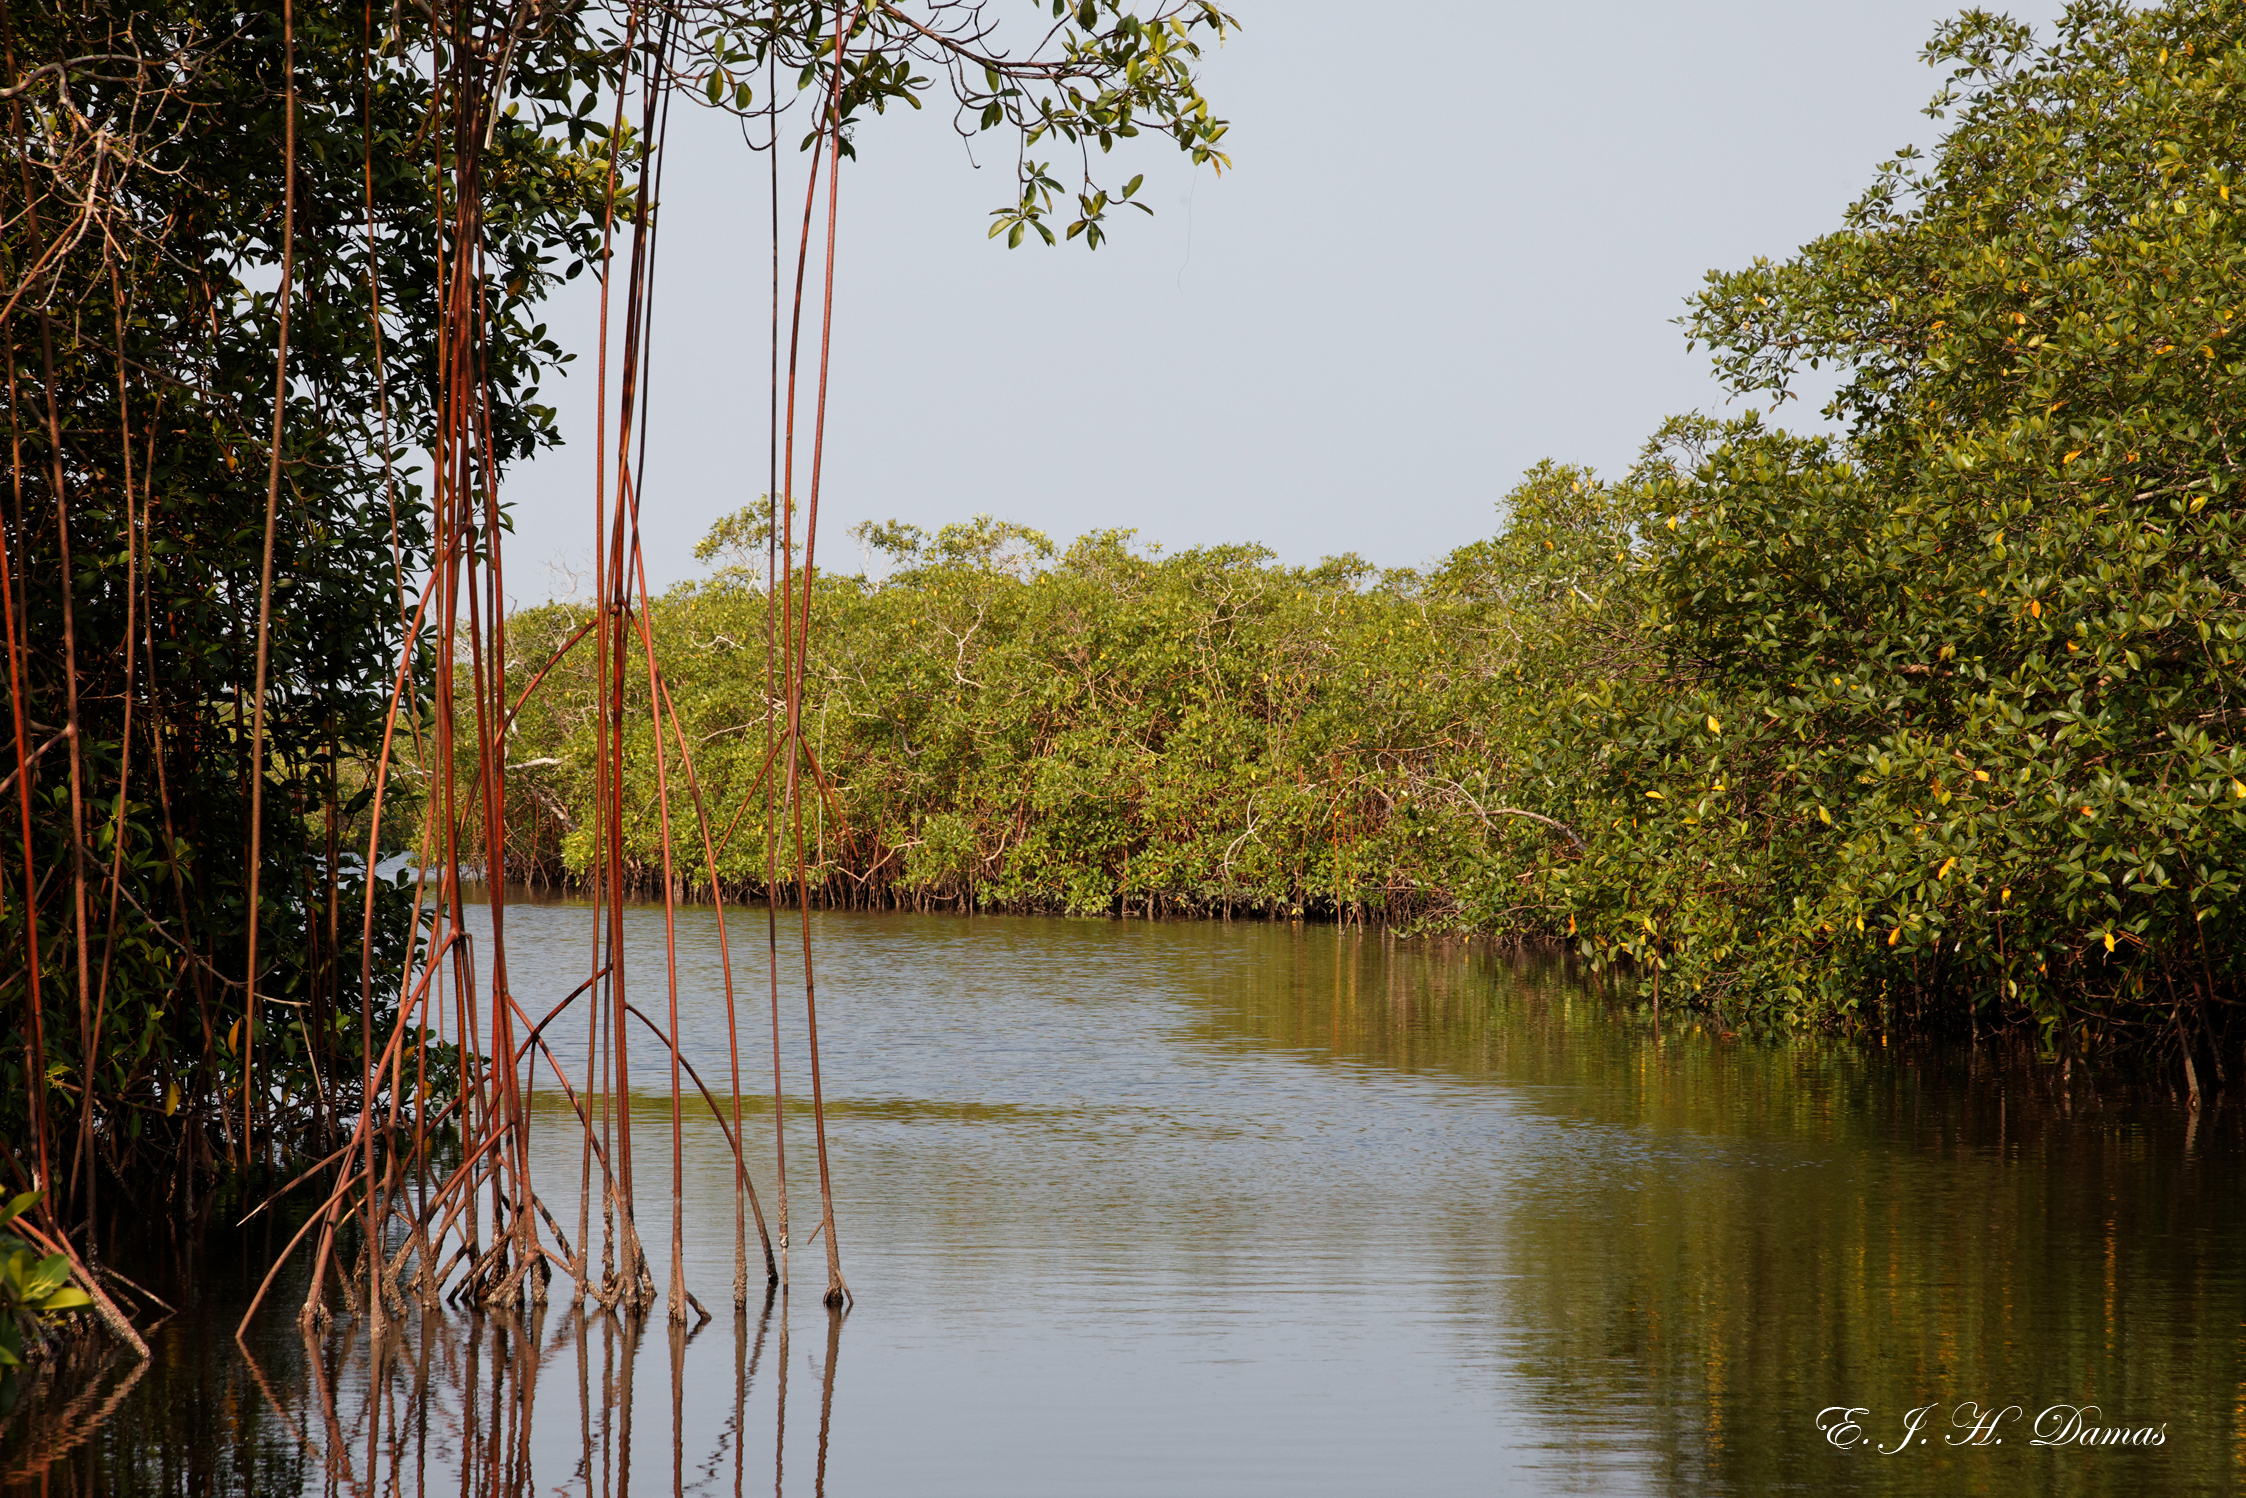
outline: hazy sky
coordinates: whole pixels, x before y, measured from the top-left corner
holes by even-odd
[[[845,530],[858,519],[904,519],[929,528],[984,512],[1041,528],[1060,541],[1119,525],[1167,548],[1257,540],[1293,563],[1352,550],[1383,566],[1416,565],[1495,530],[1497,502],[1526,467],[1547,456],[1619,473],[1663,416],[1725,400],[1674,321],[1706,271],[1782,255],[1828,229],[1898,145],[1931,146],[1941,128],[1919,112],[1941,81],[1917,53],[1948,7],[1919,0],[1581,0],[1565,5],[1236,0],[1244,29],[1207,63],[1205,83],[1236,165],[1221,177],[1145,140],[1112,178],[1143,169],[1154,219],[1132,213],[1098,252],[987,241],[988,213],[1011,193],[1011,157],[986,138],[977,168],[938,107],[869,120],[844,175],[821,561],[832,570],[861,565]],[[686,107],[674,113],[658,283],[645,519],[650,580],[658,588],[701,572],[691,550],[713,521],[764,490],[770,247],[766,168],[729,123]],[[591,358],[547,389],[573,442],[514,475],[510,583],[518,602],[573,592],[591,554]],[[563,342],[590,353],[596,328],[588,275],[547,309]],[[2057,0],[2009,8],[2045,32]]]

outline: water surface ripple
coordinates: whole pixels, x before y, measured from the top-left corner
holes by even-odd
[[[231,1351],[240,1277],[207,1267],[200,1306],[161,1332],[146,1375],[99,1374],[64,1421],[52,1392],[0,1440],[0,1475],[46,1493],[739,1493],[913,1495],[1684,1493],[2237,1493],[2246,1478],[2246,1278],[2235,1108],[2191,1124],[2166,1098],[2062,1090],[2053,1070],[1820,1041],[1753,1043],[1689,1024],[1659,1033],[1558,974],[1463,946],[1256,924],[833,915],[814,919],[840,1240],[858,1305],[840,1320],[819,1306],[821,1248],[797,1248],[798,1294],[733,1313],[730,1161],[705,1109],[687,1113],[687,1279],[716,1318],[687,1337],[549,1309],[532,1322],[450,1315],[415,1325],[379,1365],[344,1331],[307,1347],[282,1311],[256,1338],[254,1368]],[[581,980],[590,962],[588,911],[571,903],[516,903],[507,914],[512,983],[533,1013]],[[682,1032],[692,1062],[716,1086],[729,1066],[712,915],[681,913]],[[635,1035],[637,1171],[651,1259],[666,1266],[669,1112],[659,1051]],[[763,918],[733,916],[746,1093],[767,1085]],[[540,1073],[537,1178],[573,1233],[578,1152],[549,1074]],[[2032,1419],[2058,1404],[2098,1407],[2105,1426],[2165,1427],[2151,1449],[2034,1445]],[[660,912],[628,921],[633,1001],[663,1014]],[[808,1133],[790,1104],[798,1238],[817,1221]],[[1950,1444],[1965,1403],[2019,1410],[1987,1444]],[[771,1107],[755,1101],[746,1128],[769,1211]],[[1818,1429],[1828,1406],[1858,1409],[1868,1440],[1840,1447]],[[1932,1405],[1920,1444],[1902,1444],[1908,1410]],[[791,1094],[808,1090],[800,1044],[785,1055]],[[553,1028],[559,1054],[583,1058],[584,1033]]]

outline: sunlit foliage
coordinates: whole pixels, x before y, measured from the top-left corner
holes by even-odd
[[[2246,523],[2240,509],[2240,272],[2246,253],[2237,170],[2246,141],[2246,6],[2188,3],[2141,11],[2110,4],[2075,5],[2047,46],[2016,25],[1973,13],[1939,31],[1928,57],[1953,71],[1937,110],[1949,131],[1931,158],[1899,155],[1833,233],[1786,262],[1711,277],[1688,322],[1738,391],[1784,391],[1802,368],[1837,361],[1848,375],[1830,409],[1846,436],[1807,442],[1744,420],[1716,434],[1706,455],[1648,491],[1645,536],[1664,687],[1579,702],[1568,742],[1598,777],[1578,806],[1599,837],[1564,883],[1591,949],[1664,965],[1677,993],[1791,1023],[1862,1014],[1885,1023],[2033,1018],[2054,1044],[2086,1043],[2123,1025],[2170,1042],[2196,1038],[2236,993],[2246,849],[2246,749],[2240,745],[2240,652],[2246,649]]]

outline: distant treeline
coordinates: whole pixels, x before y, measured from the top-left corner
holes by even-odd
[[[1524,917],[1542,907],[1519,875],[1571,846],[1564,830],[1510,813],[1524,737],[1550,702],[1553,672],[1589,669],[1611,627],[1597,594],[1622,572],[1611,537],[1595,574],[1571,578],[1557,562],[1536,568],[1538,598],[1523,597],[1524,534],[1461,552],[1435,574],[1379,573],[1353,556],[1288,568],[1256,546],[1159,554],[1114,531],[1087,536],[1061,555],[1037,532],[985,518],[925,535],[896,524],[866,531],[898,565],[882,582],[821,574],[816,581],[804,733],[824,782],[805,789],[807,850],[822,899],[849,906],[1127,913],[1262,914],[1479,924],[1500,908]],[[743,564],[654,604],[664,683],[690,726],[699,788],[727,891],[761,896],[766,870],[767,709],[764,580]],[[519,720],[510,752],[515,875],[553,880],[581,868],[594,762],[593,659],[588,645],[557,664]],[[627,756],[639,867],[650,881],[662,864],[655,755],[642,727]],[[509,621],[520,670],[532,670],[579,629],[587,608],[552,604]],[[1523,501],[1591,517],[1607,492],[1579,475],[1551,468],[1523,490]],[[678,867],[703,864],[693,796],[672,745],[667,762]],[[763,529],[752,511],[718,533]],[[1619,637],[1605,654],[1619,667],[1630,655]],[[786,882],[792,843],[776,859]]]
[[[824,782],[805,789],[805,834],[821,897],[842,905],[1328,916],[1443,926],[1560,942],[1738,1024],[2033,1025],[2053,1047],[2155,1042],[2223,1075],[2245,936],[2246,755],[2239,738],[2246,562],[2238,484],[2246,192],[2246,6],[2075,7],[2048,46],[1978,13],[1942,29],[1928,55],[1953,70],[1942,147],[1888,163],[1841,227],[1788,262],[1710,278],[1688,321],[1735,390],[1773,392],[1829,359],[1844,370],[1833,439],[1792,437],[1757,418],[1672,421],[1620,482],[1545,464],[1503,501],[1504,531],[1423,571],[1380,572],[1351,557],[1291,568],[1248,546],[1163,554],[1110,531],[1058,553],[1036,533],[997,522],[861,530],[886,574],[816,578],[807,730]],[[699,859],[698,789],[729,890],[762,893],[767,725],[762,517],[752,507],[711,534],[715,575],[656,602],[663,676],[695,739],[698,785],[683,786],[672,745],[672,836],[682,864]],[[524,710],[512,747],[516,873],[551,880],[576,868],[592,777],[591,663],[569,655]],[[557,604],[512,620],[518,674],[540,666],[584,617]],[[653,746],[642,727],[628,754],[642,867],[659,865]]]

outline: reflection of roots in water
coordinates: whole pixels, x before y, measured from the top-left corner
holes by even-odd
[[[0,1470],[0,1486],[38,1481],[41,1493],[47,1492],[47,1470],[101,1427],[139,1383],[149,1368],[146,1358],[128,1359],[113,1356],[110,1346],[78,1338],[53,1362],[38,1364],[24,1376],[31,1387],[20,1390],[17,1406],[10,1416],[0,1417],[0,1434],[6,1434],[16,1421],[22,1421],[25,1433],[21,1449],[29,1453],[19,1464]],[[46,1407],[51,1386],[69,1387],[72,1393],[51,1410]]]
[[[686,1351],[703,1328],[569,1308],[549,1337],[545,1307],[534,1307],[527,1321],[506,1310],[395,1321],[376,1337],[305,1335],[306,1375],[301,1389],[279,1390],[251,1354],[248,1366],[264,1398],[291,1436],[324,1471],[329,1492],[360,1498],[424,1491],[432,1478],[465,1494],[524,1498],[556,1488],[555,1473],[534,1473],[533,1422],[540,1382],[567,1351],[573,1354],[579,1420],[577,1465],[560,1483],[562,1490],[619,1498],[631,1491],[638,1353],[651,1330],[668,1338],[671,1494],[704,1491],[729,1474],[736,1494],[748,1479],[747,1406],[769,1342],[775,1343],[773,1492],[784,1486],[789,1334],[785,1302],[769,1290],[752,1326],[747,1311],[735,1315],[734,1393],[727,1420],[706,1452],[695,1452],[686,1427]],[[829,1307],[813,1494],[823,1496],[841,1327],[847,1312]],[[137,1369],[79,1429],[90,1430],[137,1381]],[[58,1441],[41,1466],[69,1447]],[[556,1447],[550,1432],[541,1445],[550,1456]]]

